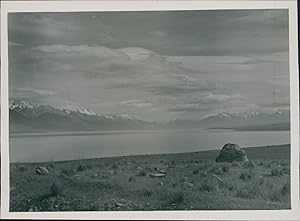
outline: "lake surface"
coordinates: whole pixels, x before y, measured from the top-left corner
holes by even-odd
[[[169,130],[167,131],[116,131],[53,133],[43,134],[20,134],[10,136],[10,158],[11,162],[29,162],[56,161],[105,157],[131,155],[150,154],[173,153],[190,152],[206,150],[221,149],[225,143],[229,142],[238,144],[242,147],[248,147],[286,144],[290,143],[290,131],[241,131],[219,130]]]

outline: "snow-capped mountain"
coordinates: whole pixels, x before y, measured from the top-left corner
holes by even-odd
[[[20,111],[27,108],[30,109],[32,109],[38,107],[39,105],[29,103],[29,102],[21,100],[11,100],[9,103],[9,109],[13,109],[17,111]]]
[[[61,109],[55,108],[49,105],[44,105],[32,104],[26,101],[17,100],[19,101],[11,101],[10,108],[10,128],[11,132],[20,132],[61,131],[65,131],[108,130],[142,129],[148,128],[152,127],[152,123],[144,121],[127,114],[108,114],[98,115],[93,111],[86,109],[73,108],[71,109]]]
[[[223,112],[215,115],[211,115],[204,118],[203,120],[212,119],[230,119],[235,118],[246,119],[250,119],[264,117],[277,117],[275,118],[282,117],[289,117],[289,111],[278,111],[270,113],[259,112],[255,111],[257,112],[247,112],[233,113],[229,113]]]
[[[138,119],[133,116],[129,114],[122,114],[118,113],[114,114],[110,113],[111,114],[103,114],[102,116],[108,119],[123,119],[132,120],[136,120]]]
[[[174,128],[184,128],[188,127],[193,128],[218,129],[224,129],[247,130],[289,130],[290,124],[290,116],[289,111],[278,111],[273,113],[253,112],[229,113],[223,112],[215,115],[211,115],[199,120],[176,120],[169,123],[170,126]]]
[[[74,109],[63,109],[63,111],[69,114],[73,113],[71,112],[76,112],[92,116],[96,116],[97,114],[95,112],[88,109],[87,108],[83,109],[75,108],[76,109],[72,108]]]
[[[79,131],[102,130],[121,130],[144,129],[155,129],[162,128],[171,129],[192,128],[215,129],[255,130],[290,130],[290,115],[289,111],[280,111],[272,113],[251,112],[233,113],[228,113],[224,112],[214,115],[208,116],[202,119],[179,119],[165,123],[158,123],[145,121],[128,114],[119,113],[97,114],[93,110],[76,108],[68,109],[61,109],[55,108],[49,105],[44,105],[32,104],[26,101],[19,100],[10,102],[10,132],[31,132],[54,131]]]
[[[206,117],[200,122],[208,128],[225,128],[229,129],[250,130],[284,130],[289,129],[290,117],[289,111],[278,111],[273,113],[253,112],[231,113],[222,113],[215,115]]]

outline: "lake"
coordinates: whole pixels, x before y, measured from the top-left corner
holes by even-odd
[[[11,162],[28,162],[57,161],[118,156],[130,155],[153,154],[171,153],[190,152],[206,150],[221,149],[225,143],[229,142],[238,144],[242,147],[248,147],[286,144],[290,143],[290,131],[242,131],[220,130],[194,130],[176,130],[134,131],[108,131],[51,133],[43,134],[38,133],[34,134],[19,134],[10,136],[10,158]]]

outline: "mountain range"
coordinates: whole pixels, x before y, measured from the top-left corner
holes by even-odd
[[[14,133],[25,132],[61,131],[85,131],[102,130],[149,129],[152,127],[152,123],[141,120],[127,114],[107,114],[99,115],[87,109],[58,109],[48,105],[40,105],[32,104],[26,101],[21,101],[19,100],[10,102],[9,112],[10,132]]]
[[[251,130],[264,131],[271,130],[269,131],[280,130],[290,130],[290,115],[289,111],[279,111],[271,113],[253,112],[231,113],[225,113],[225,112],[214,115],[208,116],[202,119],[196,120],[176,120],[168,123],[175,128],[184,128],[188,126],[190,127],[197,128],[201,125],[201,128],[210,129],[222,129],[245,130]]]
[[[179,129],[192,128],[215,129],[255,130],[289,130],[289,111],[285,111],[270,113],[251,112],[243,113],[222,113],[195,120],[178,119],[165,123],[151,122],[139,119],[128,114],[105,114],[99,115],[92,111],[87,109],[61,109],[55,108],[49,105],[41,105],[35,104],[22,100],[10,100],[9,112],[10,132],[15,133],[42,132],[65,131],[84,131],[107,130],[124,130],[147,129]]]

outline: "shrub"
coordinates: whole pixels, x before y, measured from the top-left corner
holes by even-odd
[[[279,176],[283,175],[283,173],[280,167],[281,166],[276,166],[272,168],[271,171],[271,176]]]
[[[274,187],[274,183],[270,180],[268,179],[266,182],[266,187],[267,185],[268,189],[272,189]]]
[[[198,191],[213,192],[214,191],[214,187],[213,186],[208,184],[209,183],[203,183],[201,184],[200,184],[198,189],[200,190]]]
[[[244,181],[246,181],[250,180],[254,177],[254,173],[253,170],[250,170],[242,172],[239,178]]]
[[[259,166],[264,166],[264,163],[263,162],[259,162],[258,165]]]
[[[103,165],[102,163],[97,163],[96,166],[100,168],[104,166]]]
[[[114,169],[118,169],[118,165],[115,163],[113,163],[112,168],[112,169],[116,170]]]
[[[237,197],[244,198],[249,198],[249,193],[247,189],[239,189],[237,192]]]
[[[52,163],[47,166],[47,167],[51,169],[54,169],[55,167],[56,166]]]
[[[271,168],[271,163],[269,162],[267,163],[265,163],[264,166],[266,168]]]
[[[278,188],[274,188],[271,190],[270,197],[269,195],[270,200],[275,201],[281,201],[282,197],[282,195]]]
[[[252,161],[249,161],[244,163],[244,168],[248,168],[252,169],[256,166],[255,165]]]
[[[140,170],[138,174],[136,175],[139,176],[146,176],[147,174],[145,170]]]
[[[257,198],[257,196],[261,195],[261,190],[259,184],[255,182],[250,182],[245,185],[240,186],[238,190],[237,191],[237,196],[242,198],[255,199]]]
[[[237,162],[233,162],[232,165],[232,167],[237,167],[241,165]]]
[[[61,175],[70,176],[75,172],[71,169],[62,169],[61,174]]]
[[[224,173],[229,172],[229,166],[227,165],[223,165],[222,168],[222,170]]]
[[[290,185],[291,184],[287,183],[286,184],[285,183],[281,189],[281,194],[284,195],[289,195],[290,193]]]
[[[198,168],[200,169],[198,170],[206,170],[212,167],[213,166],[211,162],[207,161],[202,163],[201,163]]]
[[[131,175],[128,179],[129,182],[131,182],[135,181],[135,178],[132,176]]]
[[[216,167],[214,167],[209,171],[217,175],[220,175],[224,173],[224,172],[221,167],[214,166]]]
[[[168,198],[170,199],[170,203],[180,204],[184,203],[185,198],[183,192],[181,191],[174,191],[176,192],[169,193],[169,197]]]
[[[231,183],[226,185],[228,190],[231,192],[235,189],[235,185]]]
[[[198,189],[199,191],[212,192],[216,192],[218,191],[220,187],[220,183],[219,182],[215,177],[211,176],[205,176],[207,177],[203,177],[203,179],[202,179],[200,184],[198,185]]]
[[[288,168],[284,167],[283,169],[282,167],[282,173],[285,174],[290,175],[290,168]]]
[[[28,168],[23,165],[21,165],[17,167],[20,172],[24,172],[28,171]]]
[[[78,164],[77,170],[78,172],[85,171],[87,169],[86,165],[82,164],[80,164],[79,166]]]
[[[62,183],[60,183],[56,180],[51,184],[50,189],[50,195],[53,196],[61,196],[63,192],[63,188],[61,184]]]
[[[152,191],[148,190],[149,189],[144,189],[143,191],[143,195],[147,197],[151,197],[152,195]]]
[[[195,169],[194,171],[193,169],[193,174],[196,174],[194,175],[199,174],[199,169]]]

